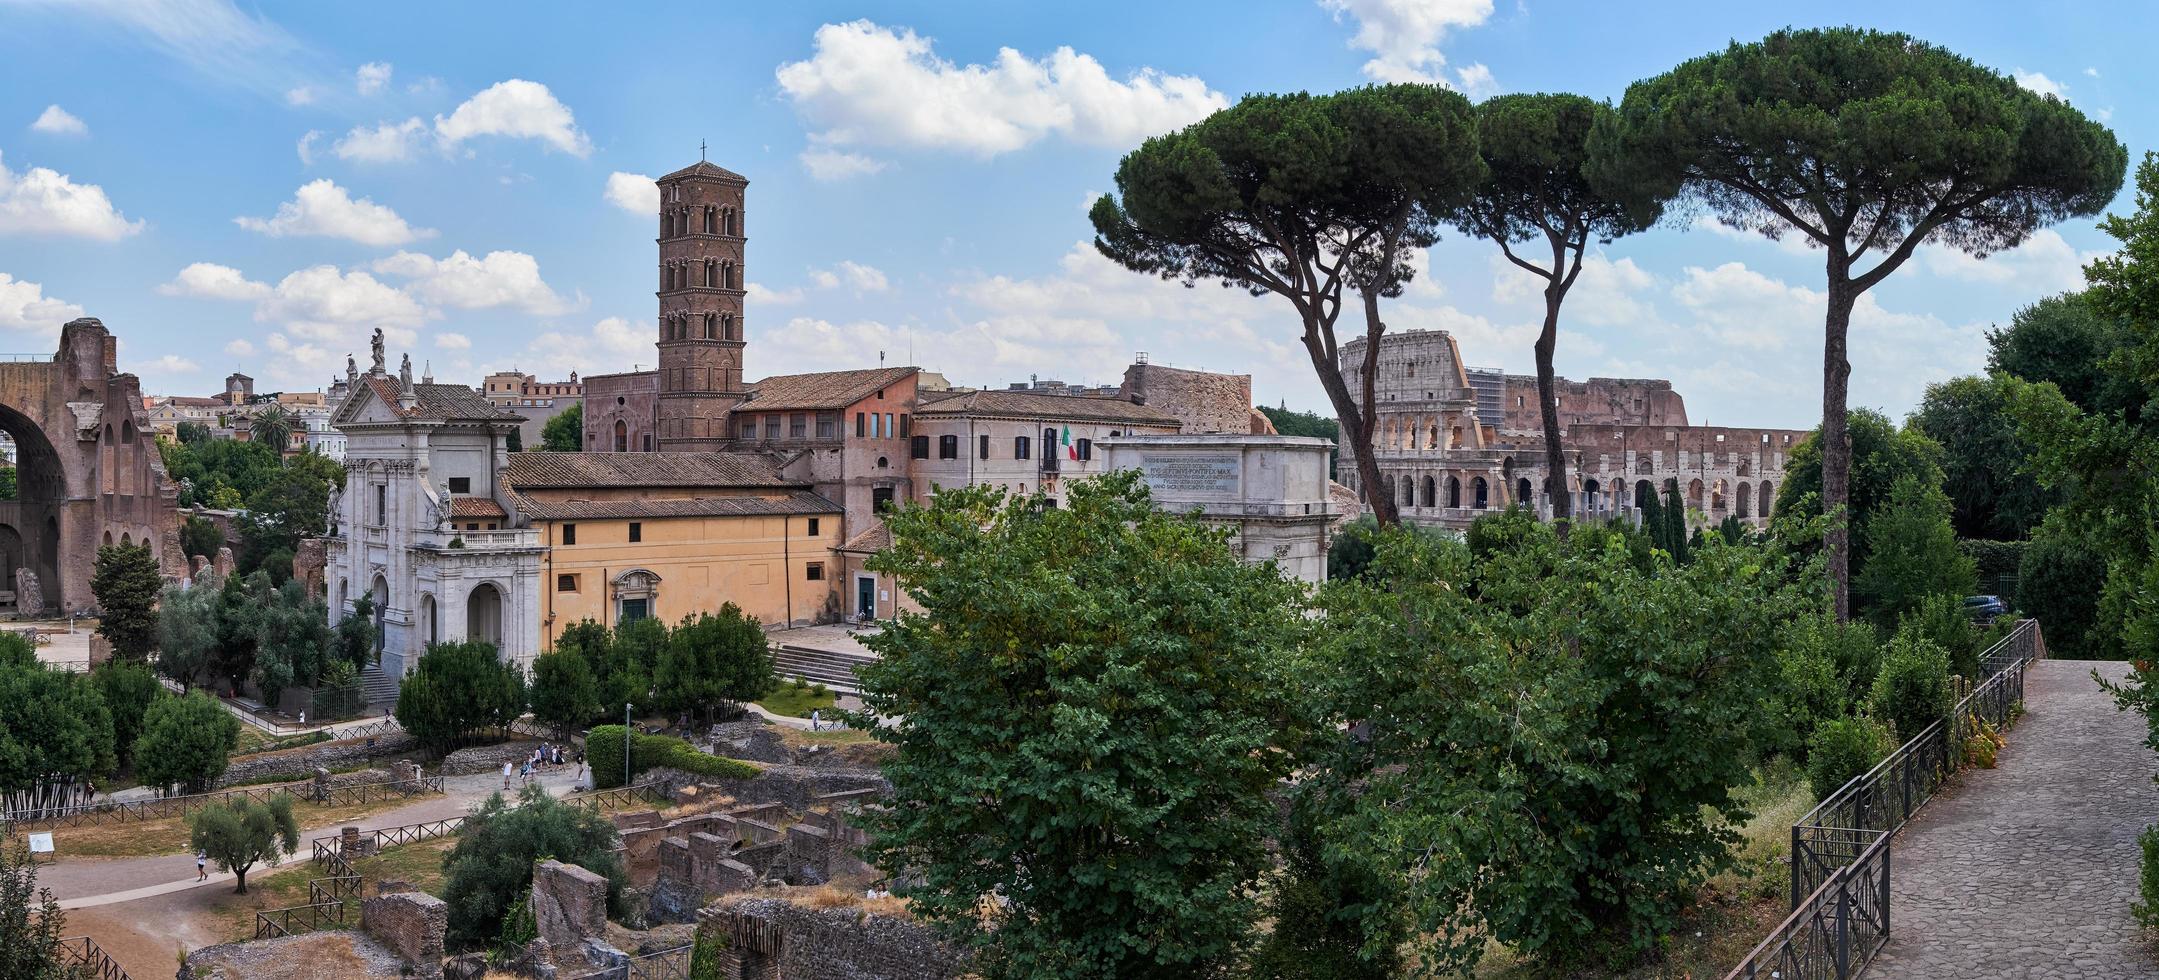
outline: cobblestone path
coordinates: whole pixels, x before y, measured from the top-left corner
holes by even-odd
[[[1944,794],[1927,804],[1893,842],[1891,940],[1865,975],[1868,980],[1939,980],[1943,978],[2042,978],[2118,980],[2159,976],[2159,944],[2141,936],[2128,911],[2137,894],[2138,833],[2159,819],[2159,788],[2152,783],[2156,756],[2145,746],[2143,717],[2118,711],[2090,674],[2117,680],[2127,675],[2127,664],[2044,660],[2033,663],[2026,678],[2026,714],[2010,733],[1995,770],[1966,770]]]

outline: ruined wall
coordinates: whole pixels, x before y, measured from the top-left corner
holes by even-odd
[[[1183,433],[1227,433],[1248,434],[1253,431],[1252,388],[1250,375],[1219,374],[1141,363],[1128,366],[1119,391],[1119,396],[1169,413],[1181,420]]]
[[[938,940],[925,926],[906,918],[865,908],[838,907],[812,908],[777,899],[745,899],[700,911],[699,936],[723,939],[739,964],[732,976],[795,980],[943,980],[964,975],[968,964],[962,952]]]
[[[624,451],[653,451],[657,449],[656,423],[659,393],[659,374],[655,371],[590,376],[585,379],[584,428],[584,452],[616,451],[616,422],[622,423]]]
[[[369,738],[344,739],[236,758],[217,782],[220,787],[246,782],[256,782],[271,777],[293,780],[312,778],[317,768],[340,768],[349,763],[410,752],[416,748],[416,741],[407,733],[400,731]]]
[[[447,905],[440,899],[421,892],[403,892],[362,899],[360,928],[413,965],[411,973],[405,975],[424,978],[442,977],[441,961],[444,955],[447,917]]]
[[[1563,427],[1594,424],[1680,426],[1688,425],[1684,401],[1668,380],[1592,378],[1584,383],[1556,377],[1555,386],[1559,423]],[[1503,432],[1541,432],[1542,422],[1535,376],[1509,374],[1506,378]]]

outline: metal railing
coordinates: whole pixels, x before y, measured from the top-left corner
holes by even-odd
[[[207,793],[27,809],[0,814],[0,824],[43,825],[70,827],[153,821],[177,817],[202,808],[242,800],[264,805],[280,794],[329,806],[369,802],[420,792],[443,793],[443,776],[437,775],[411,780],[393,780],[336,787],[323,794],[314,793],[312,780],[234,788]]]
[[[1725,980],[1849,980],[1859,974],[1888,940],[1890,927],[1891,839],[1948,780],[1960,765],[1963,742],[1983,722],[2001,729],[2024,696],[2026,667],[2045,652],[2036,620],[2025,620],[1978,658],[1985,680],[1955,704],[1951,711],[1869,770],[1826,798],[1791,827],[1792,913],[1728,975]]]
[[[648,782],[562,797],[561,802],[571,805],[599,809],[615,806],[634,805],[640,803],[667,803],[671,801],[659,783]]]
[[[131,980],[126,971],[89,936],[61,939],[54,946],[55,957],[62,966],[72,967],[72,976],[85,980]]]
[[[334,902],[316,903],[273,910],[255,912],[254,940],[287,936],[323,928],[330,925],[342,926],[346,923],[348,902],[340,900]]]
[[[694,944],[687,944],[673,948],[630,958],[628,975],[631,980],[689,980]]]

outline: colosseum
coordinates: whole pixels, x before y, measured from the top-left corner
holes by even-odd
[[[1544,449],[1534,377],[1464,366],[1457,340],[1444,331],[1415,330],[1383,336],[1372,389],[1377,405],[1374,449],[1388,496],[1397,502],[1403,521],[1460,529],[1485,511],[1524,503],[1546,519],[1553,510],[1544,488]],[[1757,526],[1768,519],[1790,450],[1808,436],[1808,430],[1689,426],[1683,397],[1665,380],[1591,378],[1586,382],[1558,381],[1559,423],[1569,468],[1567,488],[1575,515],[1606,518],[1634,514],[1644,496],[1675,486],[1685,500],[1691,523],[1715,525],[1730,515]],[[1361,396],[1364,338],[1343,343],[1338,360],[1351,392]],[[1358,491],[1353,447],[1344,447],[1339,479]]]

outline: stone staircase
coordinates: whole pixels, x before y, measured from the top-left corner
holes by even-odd
[[[780,642],[772,647],[777,674],[784,680],[800,676],[843,694],[860,694],[861,687],[854,668],[862,664],[873,662],[876,658],[794,645]]]
[[[399,689],[399,680],[383,672],[377,665],[370,665],[359,672],[358,677],[368,705],[392,705],[396,703]]]

